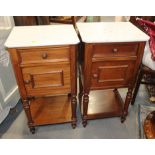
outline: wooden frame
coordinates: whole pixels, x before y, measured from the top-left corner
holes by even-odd
[[[77,55],[77,46],[75,45],[67,45],[69,46],[60,46],[57,48],[62,49],[61,51],[63,54],[63,49],[66,54],[66,47],[69,49],[69,61],[68,59],[64,59],[61,57],[56,58],[57,61],[37,61],[31,62],[33,61],[28,61],[23,64],[22,63],[20,55],[20,52],[22,52],[23,48],[9,48],[8,50],[10,54],[11,59],[15,74],[18,86],[19,86],[19,91],[22,99],[23,107],[25,111],[28,121],[28,125],[32,133],[35,133],[35,126],[42,125],[57,123],[61,123],[70,122],[72,123],[72,127],[75,128],[77,120],[76,116],[77,98],[76,100],[77,90]],[[48,91],[43,94],[38,93],[44,89],[44,88],[41,87],[37,88],[37,92],[31,95],[30,94],[28,89],[26,89],[26,85],[29,85],[28,81],[24,81],[24,75],[23,68],[29,69],[30,72],[33,72],[33,68],[35,69],[35,67],[40,67],[38,71],[37,70],[34,72],[38,72],[38,74],[46,72],[45,71],[45,70],[49,65],[56,69],[57,67],[57,66],[61,66],[61,70],[62,74],[64,69],[62,64],[66,65],[67,64],[69,68],[69,72],[66,72],[66,76],[61,77],[65,79],[60,79],[64,81],[67,78],[71,80],[68,84],[69,87],[63,90],[61,86],[52,86],[58,89],[53,89],[53,92]],[[44,49],[50,49],[50,52],[52,52],[52,48],[54,49],[53,52],[55,52],[55,50],[56,46],[45,46]],[[33,50],[35,48],[28,47],[23,49],[25,50],[24,51],[28,50],[29,51]],[[36,48],[41,50],[43,48],[38,47],[34,47]],[[51,113],[56,113],[56,114],[52,116]],[[49,114],[50,106],[51,107],[51,111]],[[52,96],[54,95],[61,95],[59,96]],[[59,107],[57,106],[62,106],[63,108]],[[59,71],[60,67],[58,67]],[[43,68],[44,65],[44,70]]]
[[[142,58],[145,45],[145,42],[129,43],[125,43],[125,45],[122,41],[122,43],[117,44],[117,48],[120,49],[127,44],[130,46],[134,44],[138,47],[135,52],[136,56],[128,56],[128,52],[122,56],[111,56],[111,53],[108,54],[102,57],[97,57],[93,58],[95,52],[93,46],[97,46],[102,44],[95,43],[97,44],[89,43],[83,43],[84,45],[82,58],[83,58],[81,65],[79,67],[79,74],[80,76],[79,81],[80,85],[79,88],[80,90],[79,95],[79,99],[82,116],[83,124],[85,128],[87,124],[87,120],[92,119],[108,117],[121,116],[121,122],[124,122],[128,113],[128,108],[132,98],[132,93],[139,67],[141,63]],[[120,67],[122,61],[123,62],[129,62],[134,65],[132,67],[128,66],[125,68],[129,70],[127,76],[126,74],[126,79],[127,79],[125,83],[121,83],[117,80],[117,76],[113,80],[117,84],[113,85],[108,85],[98,84],[98,86],[94,87],[91,79],[93,78],[98,79],[99,76],[93,73],[93,67],[95,62],[98,62],[97,66],[98,68],[103,67],[104,67],[104,63],[109,61],[109,66],[111,61],[112,63],[113,61],[113,65],[116,65],[116,67],[110,66],[114,68],[117,68],[117,62]],[[119,88],[128,88],[126,98],[124,103],[117,89]],[[108,51],[107,47],[108,48],[114,47],[116,43],[108,43],[108,45],[111,44],[111,46],[107,46],[104,42],[101,46],[105,46],[101,52]],[[106,91],[101,92],[102,95],[99,93],[92,92],[92,90],[105,90],[108,89],[113,89],[113,94],[110,90],[109,94],[106,94]],[[117,74],[117,72],[110,73],[109,71],[109,76],[113,77],[113,74]],[[95,103],[91,103],[93,102],[89,99],[94,99],[92,98],[96,98]],[[109,101],[109,98],[113,98],[112,102]],[[106,71],[103,77],[107,77]],[[129,48],[129,49],[124,51],[127,51],[132,48],[130,47]],[[102,82],[99,83],[103,83],[103,80]],[[100,102],[100,104],[97,103]],[[105,106],[108,105],[110,106]]]

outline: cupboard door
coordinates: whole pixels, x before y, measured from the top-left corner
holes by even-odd
[[[71,83],[70,82],[70,64],[59,64],[55,65],[42,66],[30,67],[26,67],[22,69],[25,86],[27,93],[27,95],[32,96],[54,95],[59,94],[65,94],[69,93],[71,88],[70,87]]]
[[[92,67],[91,84],[91,89],[104,88],[111,88],[124,87],[128,85],[133,78],[134,68],[136,61],[131,61],[131,60],[129,61],[114,61],[96,62],[92,63]]]

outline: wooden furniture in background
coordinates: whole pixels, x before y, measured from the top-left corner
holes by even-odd
[[[147,47],[144,49],[146,50],[144,54],[143,60],[144,60],[139,69],[139,74],[138,74],[136,83],[133,95],[133,98],[131,104],[134,105],[135,101],[140,85],[141,84],[152,85],[152,88],[154,84],[155,86],[155,79],[154,81],[155,75],[155,63],[151,58],[151,52],[149,46],[149,44],[146,44]],[[144,30],[137,21],[137,19],[136,21],[137,16],[132,16],[130,20],[130,21],[140,29],[144,31]],[[150,21],[155,21],[155,16],[138,16],[138,18],[140,18]],[[151,97],[152,92],[149,92]],[[145,80],[143,80],[143,79],[145,75]],[[154,63],[154,67],[153,65]]]
[[[132,92],[139,67],[141,63],[142,58],[145,45],[145,41],[150,38],[130,23],[128,22],[120,23],[114,22],[108,23],[76,23],[79,30],[83,43],[82,59],[80,67],[79,79],[80,87],[79,99],[83,122],[84,128],[87,124],[87,120],[100,118],[117,116],[121,116],[121,121],[124,122],[128,113],[128,109],[130,102],[132,98]],[[117,89],[120,88],[129,88],[126,96],[125,103],[123,101]]]
[[[49,25],[50,23],[49,16],[14,16],[14,21],[16,26],[24,26],[39,25]]]
[[[83,17],[83,20],[81,21],[85,22],[87,18],[85,17],[87,16],[50,16],[49,18],[51,23],[58,23],[67,24],[71,24],[75,27],[76,27],[76,23],[77,21],[82,19]]]
[[[71,25],[57,25],[49,26],[20,27],[14,27],[5,45],[7,47],[10,54],[20,93],[22,99],[23,105],[28,121],[28,125],[32,133],[36,132],[35,131],[35,126],[49,124],[71,122],[73,127],[74,129],[76,126],[76,108],[77,102],[76,98],[77,90],[77,66],[76,62],[77,56],[77,44],[80,42],[74,29]]]
[[[48,25],[54,23],[68,24],[72,24],[75,28],[76,26],[76,22],[80,20],[83,20],[81,21],[85,22],[87,18],[86,16],[14,16],[14,21],[16,26],[24,26],[39,25]]]

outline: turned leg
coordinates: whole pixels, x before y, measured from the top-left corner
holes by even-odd
[[[81,77],[79,77],[79,92],[78,96],[80,109],[81,111],[81,105],[83,93],[83,88],[81,80]]]
[[[118,91],[116,87],[113,91],[115,94],[118,94]]]
[[[35,132],[35,127],[30,127],[30,131],[33,135]]]
[[[126,119],[127,114],[128,116],[128,109],[130,102],[132,98],[132,89],[130,88],[128,88],[127,96],[126,97],[124,106],[122,114],[121,120],[122,124]]]
[[[83,127],[86,127],[87,123],[87,114],[89,99],[89,94],[88,93],[84,93],[83,98],[83,116],[82,121]]]
[[[35,127],[33,126],[33,122],[30,110],[29,101],[30,100],[25,99],[27,100],[23,100],[23,107],[25,111],[28,121],[28,125],[32,134],[36,133],[35,132]]]
[[[72,124],[71,124],[73,129],[77,128],[76,127],[77,120],[76,116],[76,112],[77,102],[76,95],[74,94],[71,95],[71,99],[72,113]]]

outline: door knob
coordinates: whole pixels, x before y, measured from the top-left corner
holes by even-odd
[[[116,49],[115,47],[113,50],[114,53],[117,53],[118,51],[117,47]]]
[[[46,52],[42,54],[42,58],[45,59],[47,59],[48,55]]]
[[[96,78],[98,77],[98,74],[93,74],[93,77]]]
[[[31,81],[29,80],[25,80],[24,83],[26,84],[30,84]]]

